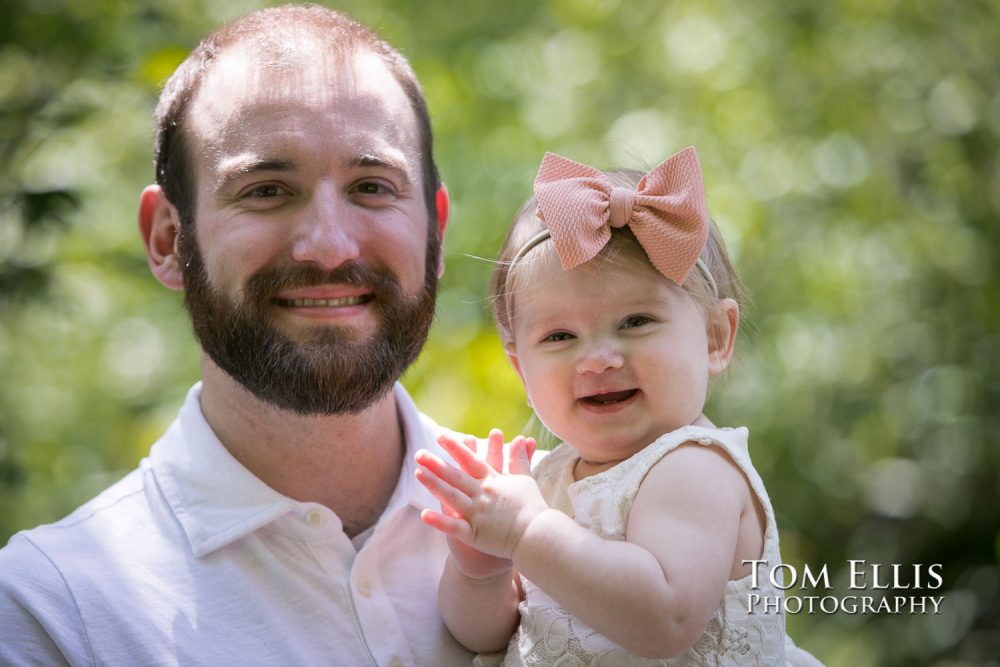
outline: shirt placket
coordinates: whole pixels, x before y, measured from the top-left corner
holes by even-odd
[[[365,637],[374,640],[367,644],[376,664],[382,667],[400,667],[417,665],[401,630],[401,622],[382,581],[379,571],[380,552],[379,548],[380,536],[383,540],[385,534],[391,535],[393,520],[380,527],[381,536],[377,534],[372,536],[353,561],[350,580],[355,613]],[[398,512],[392,519],[398,518]]]
[[[359,594],[352,575],[352,568],[358,554],[349,538],[343,532],[341,523],[334,513],[324,507],[314,506],[304,511],[301,518],[305,526],[306,545],[313,557],[323,570],[343,591],[351,606],[350,610],[354,633],[360,646],[364,649],[369,659],[368,665],[382,665],[373,653],[357,610],[357,601]],[[323,538],[317,539],[320,534]]]

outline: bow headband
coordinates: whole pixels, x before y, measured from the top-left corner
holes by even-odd
[[[603,172],[551,153],[546,153],[534,183],[538,215],[547,228],[528,241],[514,256],[511,267],[532,248],[547,238],[552,239],[563,268],[567,270],[584,263],[596,256],[611,238],[611,229],[629,226],[655,268],[680,286],[694,267],[699,265],[714,292],[718,296],[716,283],[700,256],[708,237],[709,218],[699,162],[694,147],[688,147],[669,158],[644,176],[635,189],[616,186]]]

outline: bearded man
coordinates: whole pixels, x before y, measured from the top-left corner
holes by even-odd
[[[166,84],[157,109],[156,182],[140,196],[139,225],[151,269],[164,286],[182,291],[202,353],[202,381],[192,388],[176,420],[134,472],[62,521],[17,534],[0,553],[0,665],[266,664],[419,665],[469,664],[471,656],[454,642],[440,621],[435,592],[446,554],[445,541],[419,520],[419,512],[438,505],[413,478],[413,454],[419,447],[436,450],[437,425],[419,413],[397,380],[421,350],[432,320],[449,201],[433,161],[430,124],[422,92],[406,59],[362,24],[322,7],[297,5],[257,11],[204,38]]]

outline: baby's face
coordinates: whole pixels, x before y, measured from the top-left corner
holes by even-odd
[[[585,460],[594,463],[610,463],[626,459],[665,433],[693,422],[701,416],[710,374],[718,371],[710,364],[708,327],[703,309],[684,291],[647,264],[631,261],[613,263],[600,257],[566,272],[550,256],[531,268],[531,279],[514,294],[513,340],[506,349],[523,380],[532,405],[545,427],[578,450]]]

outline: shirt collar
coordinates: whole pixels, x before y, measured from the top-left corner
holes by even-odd
[[[406,449],[397,486],[384,514],[383,519],[405,504],[421,509],[439,509],[439,503],[422,484],[415,479],[416,466],[415,455],[420,448],[426,449],[447,460],[451,459],[436,442],[436,437],[442,430],[433,420],[419,412],[410,396],[400,383],[396,383],[394,391],[397,409],[403,429]]]
[[[196,556],[201,557],[246,536],[291,511],[300,503],[272,489],[238,462],[219,440],[205,419],[200,406],[200,381],[188,393],[177,418],[151,450],[150,459],[158,484],[181,526]],[[431,449],[440,456],[442,452],[434,439],[440,429],[432,420],[420,414],[402,385],[396,383],[394,393],[406,443],[406,451],[399,479],[382,519],[409,505],[420,509],[437,507],[437,502],[423,486],[415,480],[415,452],[421,448]]]

